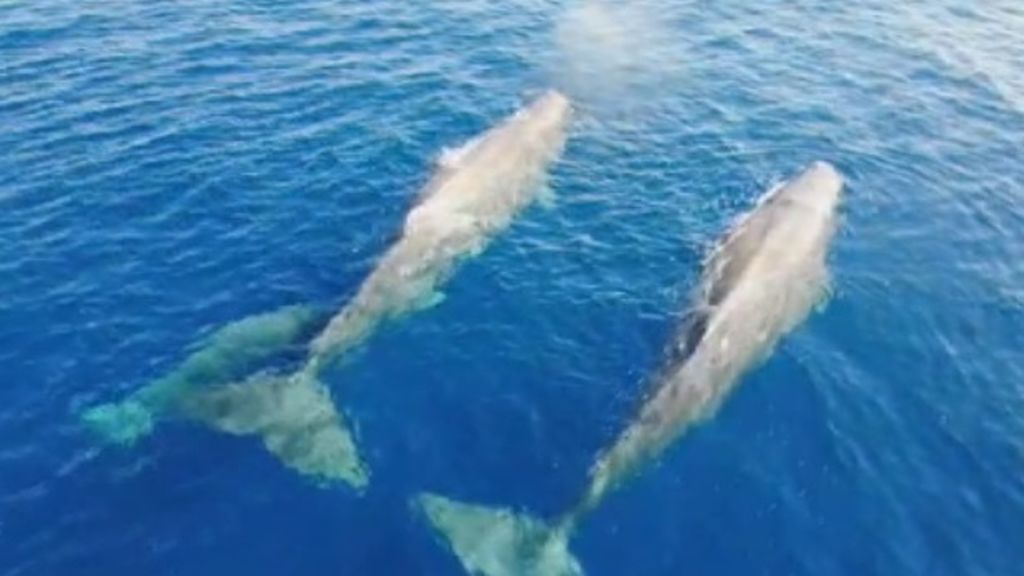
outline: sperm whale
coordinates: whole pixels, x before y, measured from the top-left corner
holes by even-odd
[[[259,435],[269,451],[290,468],[322,482],[341,481],[359,489],[368,483],[368,470],[358,452],[352,432],[319,377],[330,363],[367,340],[380,325],[443,302],[441,288],[463,260],[481,253],[494,236],[509,226],[515,216],[538,197],[548,166],[559,157],[564,145],[572,108],[569,100],[559,92],[548,91],[501,123],[457,149],[440,154],[436,171],[418,195],[418,201],[405,218],[400,238],[387,251],[353,297],[311,342],[304,365],[291,375],[256,374],[247,380],[209,389],[189,396],[188,413],[214,428],[235,435]]]
[[[490,576],[570,576],[584,574],[581,566],[569,550],[569,540],[577,524],[614,489],[693,426],[710,417],[745,372],[765,357],[780,339],[795,328],[823,298],[829,286],[826,255],[835,231],[843,184],[840,174],[828,163],[817,162],[786,183],[768,191],[748,214],[738,220],[707,258],[699,287],[661,371],[652,380],[653,390],[633,420],[592,465],[588,487],[576,505],[551,523],[508,509],[459,502],[436,494],[421,494],[413,502],[445,540],[468,573]]]

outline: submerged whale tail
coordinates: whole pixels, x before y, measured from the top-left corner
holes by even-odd
[[[520,515],[511,510],[461,503],[435,494],[423,494],[415,499],[415,505],[429,520],[433,526],[445,539],[468,573],[485,576],[583,576],[583,570],[568,548],[571,525],[552,526],[539,519],[526,515]]]
[[[190,395],[184,407],[188,415],[220,431],[237,436],[259,435],[266,448],[286,466],[323,483],[345,482],[358,490],[364,488],[369,481],[368,473],[359,456],[354,439],[341,414],[336,408],[326,387],[308,372],[301,372],[288,376],[259,374],[241,382],[203,390]]]
[[[151,433],[155,425],[156,417],[150,408],[135,399],[130,398],[120,402],[114,402],[98,405],[88,409],[81,414],[81,420],[87,429],[98,436],[106,443],[130,446]]]
[[[208,337],[174,370],[148,383],[121,400],[92,407],[77,415],[84,427],[109,444],[131,445],[149,435],[160,421],[174,416],[181,400],[187,398],[193,391],[209,385],[226,384],[252,373],[254,369],[309,337],[311,332],[321,326],[325,319],[322,309],[303,305],[289,305],[270,312],[257,314],[225,325]]]

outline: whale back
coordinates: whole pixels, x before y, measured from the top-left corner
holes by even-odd
[[[779,190],[778,186],[761,197],[753,209],[736,220],[727,234],[716,245],[705,260],[702,277],[693,304],[684,317],[669,363],[673,364],[684,361],[693,354],[707,333],[711,319],[716,309],[739,284],[757,255],[760,247],[772,226],[772,210],[768,209],[771,199]]]

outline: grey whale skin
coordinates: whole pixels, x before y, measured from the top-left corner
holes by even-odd
[[[476,255],[541,193],[547,167],[561,155],[572,113],[570,101],[558,91],[548,91],[496,126],[458,148],[445,151],[404,222],[401,237],[386,252],[350,302],[332,318],[309,306],[291,306],[239,320],[218,330],[172,372],[147,384],[121,401],[93,407],[80,414],[83,424],[109,443],[129,445],[150,434],[158,421],[176,416],[196,420],[231,435],[259,435],[268,449],[288,467],[324,483],[340,481],[361,489],[368,481],[368,473],[358,454],[354,439],[318,375],[332,360],[343,356],[368,338],[380,324],[440,303],[444,296],[438,291],[462,260]],[[316,331],[301,369],[287,377],[253,370],[291,348],[309,340]]]
[[[508,509],[463,503],[435,494],[421,494],[413,502],[448,544],[468,573],[490,576],[570,576],[583,574],[583,569],[567,548],[577,523],[611,491],[696,424],[710,417],[743,374],[769,354],[777,341],[797,326],[828,293],[827,253],[836,229],[843,179],[829,163],[817,162],[789,181],[765,193],[750,212],[739,219],[705,260],[703,273],[687,315],[661,371],[652,380],[653,389],[636,416],[610,447],[601,453],[591,469],[588,488],[575,506],[551,523]]]

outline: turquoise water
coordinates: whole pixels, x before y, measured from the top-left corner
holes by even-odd
[[[571,545],[590,575],[761,574],[1017,574],[1024,560],[1024,88],[1024,11],[1016,2],[844,3],[822,0],[792,3],[646,1],[628,4],[530,1],[72,2],[0,2],[0,514],[0,574],[460,574],[459,565],[407,502],[423,489],[551,516],[577,499],[596,451],[611,441],[637,407],[709,245],[763,191],[816,158],[834,162],[848,179],[843,225],[832,255],[835,296],[739,386],[714,419],[679,442],[584,522]],[[579,109],[568,147],[552,174],[553,206],[535,206],[451,280],[444,303],[379,333],[365,350],[324,377],[358,431],[374,482],[362,497],[342,487],[325,489],[282,468],[254,440],[226,437],[185,422],[169,422],[133,447],[103,447],[81,427],[76,415],[89,406],[121,398],[180,365],[198,340],[231,321],[293,303],[338,308],[351,296],[396,232],[439,152],[484,130],[550,85],[569,93]]]

